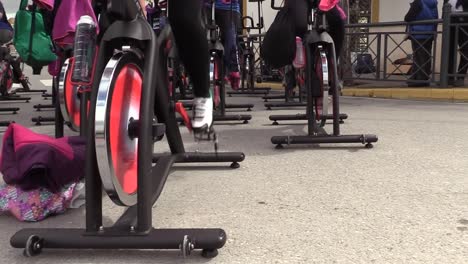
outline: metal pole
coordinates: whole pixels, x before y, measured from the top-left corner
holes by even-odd
[[[443,5],[443,11],[442,20],[443,18],[442,27],[442,44],[441,46],[442,50],[441,54],[440,81],[440,88],[447,88],[448,84],[448,78],[449,56],[451,47],[450,42],[450,31],[451,23],[450,25],[451,9],[451,5],[448,3]]]
[[[86,137],[87,127],[87,108],[90,95],[88,91],[85,90],[88,88],[82,87],[78,88],[80,89],[84,88],[84,91],[81,92],[80,97],[80,136],[85,137]]]
[[[384,36],[384,52],[383,56],[384,60],[383,67],[383,80],[385,80],[390,76],[388,75],[387,74],[387,66],[388,48],[388,39],[389,33],[385,33]]]
[[[59,81],[57,76],[53,76],[52,97],[52,104],[54,105],[55,109],[54,115],[55,119],[55,137],[58,138],[62,138],[64,135],[64,122],[60,107],[59,95],[58,88],[58,83]]]
[[[380,80],[381,76],[381,50],[382,34],[379,33],[376,35],[377,39],[377,49],[376,68],[376,79],[379,80]],[[386,49],[384,55],[384,63],[386,66]],[[385,40],[385,45],[387,45],[387,43]],[[387,48],[387,46],[384,47]],[[385,68],[387,67],[385,66],[384,66]],[[385,78],[385,73],[384,76]]]

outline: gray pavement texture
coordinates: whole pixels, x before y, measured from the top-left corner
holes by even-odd
[[[71,210],[62,215],[49,218],[39,223],[20,223],[10,215],[0,214],[0,263],[230,263],[463,263],[468,263],[468,104],[348,98],[342,99],[342,111],[351,116],[341,128],[344,134],[366,133],[377,134],[380,139],[373,149],[364,149],[360,145],[300,146],[277,150],[270,142],[270,136],[305,133],[305,127],[300,121],[272,127],[267,116],[274,113],[296,114],[303,111],[299,109],[266,111],[260,98],[237,97],[227,99],[231,102],[255,102],[252,121],[245,125],[218,125],[222,151],[245,151],[246,159],[236,171],[220,165],[213,166],[179,165],[170,176],[164,190],[153,211],[154,227],[221,227],[227,231],[228,241],[216,259],[205,260],[196,253],[184,261],[178,252],[115,250],[111,251],[45,250],[42,255],[29,259],[22,256],[22,250],[10,248],[9,239],[17,230],[26,227],[84,227],[84,208]],[[44,100],[35,94],[30,104],[19,104],[22,109],[17,116],[0,115],[1,121],[10,117],[38,132],[52,134],[53,126],[34,126],[30,120],[33,105]],[[117,219],[123,209],[105,198],[104,208],[105,220],[108,224]],[[182,127],[188,150],[211,150],[212,146],[206,143],[196,144]],[[41,88],[40,77],[32,76],[33,88]],[[167,149],[165,142],[156,143],[156,150]],[[47,116],[53,112],[42,112]]]

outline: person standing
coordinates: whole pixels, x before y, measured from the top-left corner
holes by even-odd
[[[13,78],[14,82],[20,82],[24,89],[29,89],[29,82],[27,77],[23,73],[21,69],[21,59],[18,57],[13,57],[10,53],[10,49],[12,45],[13,35],[14,34],[13,29],[9,21],[5,10],[2,2],[0,0],[0,45],[5,45],[9,46],[6,49],[2,48],[0,53],[0,58],[3,60],[7,60],[10,64],[12,68],[13,72]]]
[[[428,24],[421,24],[409,25],[408,29],[409,39],[410,37],[413,53],[413,65],[408,84],[409,87],[421,87],[430,85],[430,76],[432,72],[432,50],[434,38],[434,34],[425,34],[422,32],[435,32],[437,28],[437,24],[433,23]],[[413,22],[427,20],[438,19],[438,4],[437,0],[415,0],[410,4],[410,8],[404,19],[407,22]],[[411,80],[418,81],[420,82],[411,82]]]
[[[0,0],[0,29],[5,29],[10,31],[13,32],[13,29],[11,25],[8,20],[7,15],[2,2]]]
[[[448,74],[460,74],[457,77],[453,76],[449,77],[449,85],[460,86],[464,86],[464,81],[468,68],[468,26],[460,26],[457,33],[457,29],[458,28],[450,26],[450,38],[449,57]],[[468,0],[444,0],[444,4],[450,3],[451,7],[451,12],[468,12]],[[451,17],[451,24],[467,23],[468,19],[461,17]],[[457,46],[460,52],[460,59],[458,67],[458,71],[455,62],[455,56],[457,56]],[[455,40],[456,34],[458,34],[458,42],[459,43],[455,44]]]

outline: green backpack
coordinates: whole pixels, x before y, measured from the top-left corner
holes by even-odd
[[[34,3],[32,10],[26,10],[28,0],[21,0],[19,10],[16,14],[14,26],[14,45],[23,62],[32,67],[34,74],[39,74],[42,67],[47,65],[57,59],[56,55],[53,51],[53,44],[50,35],[47,35],[42,14],[36,9],[36,5]]]

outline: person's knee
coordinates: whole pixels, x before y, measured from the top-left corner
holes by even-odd
[[[189,28],[197,27],[199,24],[201,28],[201,16],[200,12],[194,12],[197,10],[191,10],[187,8],[172,8],[174,9],[169,9],[169,13],[170,21],[171,26],[179,31],[190,32]]]

